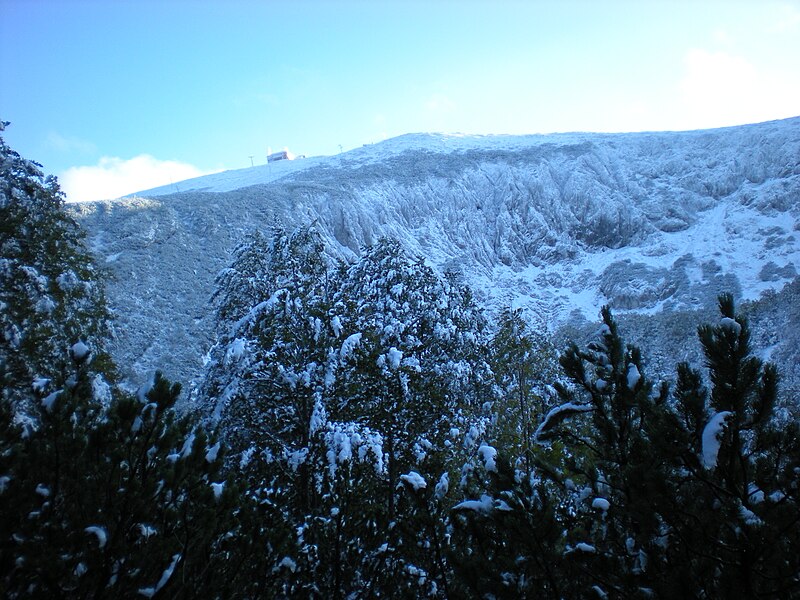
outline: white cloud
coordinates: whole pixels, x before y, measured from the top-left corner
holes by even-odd
[[[191,164],[175,161],[159,160],[147,154],[143,154],[127,160],[115,157],[102,157],[96,166],[81,166],[69,168],[59,176],[61,188],[66,194],[68,201],[87,201],[116,198],[139,191],[173,183],[207,174]]]
[[[756,122],[796,116],[800,105],[800,76],[793,74],[771,72],[767,69],[761,69],[743,57],[720,51],[713,52],[701,49],[692,49],[685,55],[685,74],[679,85],[682,108],[681,122],[678,128],[715,127]]]

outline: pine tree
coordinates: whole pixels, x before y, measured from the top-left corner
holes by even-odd
[[[213,361],[204,386],[204,394],[212,405],[216,404],[214,419],[219,420],[227,438],[237,452],[254,452],[256,457],[249,466],[256,468],[267,463],[296,482],[291,487],[299,515],[307,512],[314,504],[314,487],[306,461],[319,452],[313,448],[314,418],[323,414],[322,398],[325,387],[327,354],[334,335],[328,312],[333,292],[335,271],[329,271],[319,234],[310,226],[290,234],[278,229],[269,243],[258,233],[237,249],[233,266],[222,273],[216,295],[220,302],[218,313],[222,330],[220,340],[212,354]]]
[[[334,411],[337,418],[363,423],[382,434],[386,444],[388,479],[387,512],[391,516],[400,472],[417,467],[414,445],[440,447],[460,409],[474,406],[477,401],[474,390],[476,382],[490,372],[485,356],[485,320],[472,306],[470,298],[419,260],[407,258],[396,241],[384,239],[366,251],[363,257],[348,272],[334,308],[343,324],[343,339],[336,370],[338,410]]]
[[[8,597],[151,597],[157,595],[179,598],[275,595],[291,587],[279,566],[291,538],[272,510],[241,495],[235,476],[222,474],[224,449],[189,416],[179,416],[174,408],[180,389],[157,375],[152,387],[135,397],[113,386],[113,366],[103,348],[107,314],[97,272],[81,242],[82,232],[62,211],[63,198],[54,179],[43,177],[37,167],[2,144],[0,191],[2,263],[0,267],[2,334],[0,349],[0,497],[4,506],[0,523],[0,587]]]
[[[450,561],[454,569],[453,586],[458,597],[535,598],[567,598],[570,587],[563,559],[565,522],[559,514],[563,497],[560,486],[534,473],[514,468],[507,458],[500,454],[493,456],[490,464],[474,470],[470,476],[476,480],[465,487],[466,499],[453,506],[450,518],[452,537],[448,550]]]
[[[263,506],[274,506],[288,526],[298,532],[292,550],[286,557],[286,568],[292,572],[292,594],[314,593],[327,577],[326,565],[320,565],[319,557],[326,555],[331,520],[329,498],[332,483],[328,468],[328,427],[325,401],[328,385],[328,357],[339,327],[328,312],[338,276],[335,264],[325,256],[322,240],[314,228],[307,226],[290,233],[276,227],[270,240],[256,232],[236,249],[232,266],[221,273],[215,297],[218,304],[219,341],[210,354],[212,360],[201,392],[204,402],[214,409],[208,421],[217,424],[238,459],[229,463],[245,475],[249,494]],[[326,563],[334,563],[342,557],[337,554]],[[338,580],[331,585],[345,585]]]
[[[269,298],[275,287],[272,264],[275,260],[275,255],[281,251],[281,242],[286,240],[285,232],[278,227],[273,231],[274,239],[266,237],[261,231],[256,230],[246,235],[233,251],[233,260],[230,266],[224,269],[217,275],[215,291],[212,298],[216,306],[217,323],[224,329],[244,316],[246,312],[263,300]]]
[[[523,460],[527,471],[531,471],[533,456],[533,435],[536,424],[549,407],[548,400],[549,393],[547,388],[558,376],[555,350],[544,336],[531,331],[520,309],[504,309],[499,316],[497,330],[492,339],[492,367],[501,396],[495,403],[495,412],[497,416],[497,442],[508,452],[513,452]]]
[[[396,241],[385,239],[366,249],[361,259],[348,270],[333,310],[342,326],[341,345],[334,357],[334,398],[329,407],[331,420],[349,422],[381,434],[385,471],[376,474],[375,492],[364,499],[362,511],[375,516],[364,525],[386,532],[377,537],[362,562],[372,594],[378,595],[401,589],[410,596],[444,592],[449,572],[443,550],[432,540],[420,541],[419,531],[442,534],[419,503],[437,511],[436,523],[443,522],[445,511],[430,500],[431,491],[410,490],[404,478],[413,473],[422,480],[435,482],[451,469],[451,431],[480,404],[482,386],[488,387],[491,374],[486,358],[486,326],[467,289],[457,286],[452,278],[439,276],[421,260],[409,259]]]
[[[34,400],[32,386],[62,381],[71,369],[69,355],[63,350],[77,343],[91,346],[94,353],[94,365],[111,378],[111,367],[103,346],[108,317],[100,276],[83,244],[83,233],[76,222],[63,211],[64,197],[54,176],[45,177],[38,164],[23,158],[0,139],[0,272],[0,401],[13,403],[9,409],[21,418]],[[0,121],[0,133],[9,124]]]
[[[87,358],[77,361],[74,375],[63,389],[54,390],[42,398],[36,415],[39,427],[18,442],[21,449],[3,495],[8,504],[3,519],[2,582],[11,598],[30,595],[148,597],[164,591],[174,597],[254,592],[271,593],[283,587],[277,575],[270,581],[249,581],[243,566],[245,558],[269,570],[281,557],[265,555],[257,530],[243,530],[244,523],[253,528],[257,507],[240,499],[236,483],[221,472],[225,451],[187,416],[178,417],[173,408],[181,389],[157,375],[151,388],[137,398],[116,392],[113,399],[99,397]],[[269,531],[273,547],[279,548],[280,535]]]
[[[778,403],[776,368],[751,355],[747,320],[735,313],[731,296],[720,297],[721,323],[699,328],[711,392],[707,392],[701,373],[684,364],[678,365],[676,390],[671,394],[666,384],[657,387],[647,378],[639,349],[625,345],[610,312],[604,307],[601,335],[583,351],[572,344],[560,361],[570,383],[556,385],[563,403],[549,411],[533,435],[542,450],[534,452],[534,471],[526,476],[539,483],[537,491],[525,490],[519,471],[511,484],[499,469],[481,500],[469,500],[457,506],[459,530],[476,546],[454,561],[457,565],[472,564],[470,556],[491,557],[506,574],[501,579],[506,590],[523,580],[535,586],[537,597],[715,597],[795,597],[800,591],[798,552],[800,528],[797,479],[800,448],[795,407]],[[521,550],[516,561],[502,561],[503,551],[522,530],[530,532],[524,538],[547,540],[544,549]],[[554,572],[541,567],[531,572],[519,567],[549,554]],[[521,508],[518,497],[537,500]],[[554,536],[552,522],[563,532]],[[487,578],[498,575],[490,568]],[[479,541],[488,536],[492,544]],[[480,589],[474,580],[470,589]]]
[[[680,511],[674,511],[671,526],[682,533],[683,569],[693,586],[707,595],[721,598],[750,597],[795,597],[800,595],[800,560],[797,553],[800,548],[800,497],[797,484],[800,471],[800,430],[796,406],[778,402],[778,374],[775,366],[752,355],[749,326],[746,318],[736,313],[731,295],[722,295],[719,300],[721,318],[718,324],[701,326],[698,331],[706,362],[711,390],[709,395],[702,383],[700,373],[680,364],[676,390],[677,410],[686,450],[681,456],[676,477],[682,491]]]
[[[667,529],[661,509],[662,499],[669,495],[670,455],[665,456],[657,450],[659,441],[653,434],[665,419],[670,419],[666,404],[668,389],[662,385],[656,393],[654,384],[647,378],[639,349],[631,346],[626,347],[608,307],[601,311],[603,323],[599,339],[583,351],[572,345],[561,358],[561,365],[573,386],[556,385],[563,403],[549,412],[536,434],[539,441],[554,435],[572,447],[570,468],[574,488],[568,491],[573,514],[565,555],[585,577],[587,589],[594,586],[602,592],[635,595],[653,587],[650,576],[663,557],[662,539]],[[582,428],[571,421],[576,416],[583,416],[588,422]],[[565,420],[570,420],[569,426],[559,427]]]
[[[242,460],[239,468],[248,475],[250,492],[260,503],[275,506],[296,531],[296,549],[290,557],[295,585],[291,593],[342,597],[360,591],[379,596],[401,588],[412,596],[438,594],[446,588],[449,575],[443,541],[446,505],[404,489],[402,475],[417,469],[428,479],[445,477],[452,464],[454,427],[463,426],[493,382],[486,356],[486,323],[467,288],[458,285],[452,276],[441,277],[421,261],[407,258],[395,241],[383,240],[347,270],[326,259],[319,235],[308,226],[290,234],[277,229],[271,241],[256,235],[237,248],[233,265],[218,278],[220,341],[211,353],[211,367],[202,392],[216,409],[212,417]],[[435,533],[440,545],[427,543],[427,533]]]

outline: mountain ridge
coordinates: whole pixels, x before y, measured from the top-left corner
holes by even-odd
[[[398,238],[407,250],[423,257],[440,270],[457,270],[491,311],[509,305],[524,307],[531,320],[552,330],[572,320],[593,321],[601,304],[610,304],[616,311],[655,316],[708,308],[720,291],[731,291],[741,300],[756,300],[767,292],[777,293],[796,278],[800,258],[800,118],[723,129],[671,133],[565,134],[526,136],[455,136],[412,134],[331,157],[302,158],[180,182],[181,193],[161,188],[120,200],[72,205],[71,209],[87,229],[92,250],[114,275],[108,294],[118,319],[113,350],[133,382],[160,366],[170,375],[190,382],[202,372],[202,358],[213,338],[209,301],[216,273],[228,263],[230,250],[246,232],[280,223],[288,228],[315,222],[334,257],[352,261],[362,248],[384,235]]]
[[[603,140],[607,138],[622,140],[634,138],[692,137],[724,134],[728,132],[745,132],[750,128],[756,128],[760,132],[769,127],[781,127],[794,122],[800,122],[800,116],[788,119],[711,129],[661,132],[657,131],[617,133],[570,132],[538,134],[475,134],[418,132],[405,134],[375,143],[367,144],[337,155],[317,156],[291,161],[279,161],[258,166],[223,171],[129,194],[123,198],[169,195],[178,192],[201,191],[231,191],[243,187],[271,182],[321,164],[329,163],[341,165],[350,162],[376,162],[407,151],[424,150],[441,154],[472,150],[489,149],[515,150],[550,144],[563,145],[567,143],[575,144],[589,140]]]

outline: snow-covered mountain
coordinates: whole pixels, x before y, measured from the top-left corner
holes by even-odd
[[[127,377],[136,382],[158,367],[171,377],[188,383],[202,371],[202,359],[213,339],[209,301],[216,273],[230,261],[230,251],[246,232],[280,223],[289,227],[314,221],[328,242],[332,254],[349,260],[363,247],[384,235],[396,237],[412,252],[423,256],[440,269],[457,269],[491,309],[511,304],[525,307],[530,319],[553,330],[565,327],[574,333],[581,322],[594,320],[601,305],[610,304],[631,323],[633,339],[652,343],[653,333],[673,339],[676,350],[691,336],[697,318],[707,316],[719,291],[731,291],[741,300],[757,300],[767,293],[770,301],[755,305],[754,317],[782,329],[780,339],[761,339],[776,360],[789,365],[797,361],[798,334],[786,331],[798,327],[798,270],[800,266],[800,117],[786,120],[724,129],[675,133],[573,134],[514,136],[407,135],[331,157],[300,159],[201,177],[118,200],[74,205],[73,210],[87,229],[92,249],[114,276],[107,293],[116,315],[115,353]]]

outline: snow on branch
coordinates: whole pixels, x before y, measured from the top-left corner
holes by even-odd
[[[220,441],[216,441],[218,442],[208,449],[205,456],[205,460],[209,463],[212,463],[217,460],[218,455],[220,448]]]
[[[104,548],[107,542],[107,533],[105,528],[100,526],[90,526],[83,529],[86,533],[95,535],[97,539],[99,548],[102,549]]]
[[[406,483],[412,487],[415,491],[419,491],[421,489],[425,489],[427,486],[425,479],[418,473],[414,471],[411,471],[408,473],[400,476],[401,481]]]
[[[574,547],[568,544],[564,552],[564,555],[573,554],[571,553],[578,552],[592,554],[598,553],[596,547],[590,544],[583,542],[578,542]]]
[[[345,360],[355,349],[361,342],[362,334],[360,333],[356,333],[347,337],[343,343],[340,352],[340,357]]]
[[[738,337],[741,333],[742,328],[741,324],[732,318],[728,317],[723,317],[720,321],[720,327],[732,330]]]
[[[716,467],[718,455],[721,443],[719,437],[724,428],[726,419],[733,414],[729,411],[722,411],[713,415],[704,428],[702,435],[702,454],[700,458],[703,465],[706,469],[712,469]]]
[[[479,447],[478,452],[479,455],[483,461],[486,471],[493,472],[497,472],[496,460],[497,454],[497,450],[491,446],[483,444]]]
[[[628,364],[627,377],[627,385],[629,390],[634,391],[641,378],[641,375],[636,364],[632,363]]]
[[[88,346],[84,343],[81,340],[72,345],[71,349],[70,349],[72,357],[77,361],[82,361],[86,359],[90,354],[90,350]]]
[[[214,496],[215,500],[219,500],[221,497],[224,490],[225,484],[224,480],[221,482],[214,482],[210,483]]]
[[[54,392],[53,392],[41,400],[41,405],[48,413],[52,412],[56,401],[63,392],[59,390]]]
[[[479,513],[488,514],[494,510],[507,512],[513,509],[503,500],[499,499],[495,499],[488,495],[483,494],[479,500],[467,500],[460,503],[453,507],[452,511],[474,511]]]
[[[142,588],[138,589],[139,594],[148,598],[152,598],[159,591],[165,586],[171,577],[177,564],[181,557],[181,554],[176,554],[172,557],[172,561],[168,567],[164,570],[160,579],[154,587]]]
[[[546,439],[561,422],[572,415],[586,412],[590,412],[594,409],[591,405],[579,404],[569,402],[553,408],[547,414],[542,422],[539,426],[534,434],[534,441],[538,442]]]

